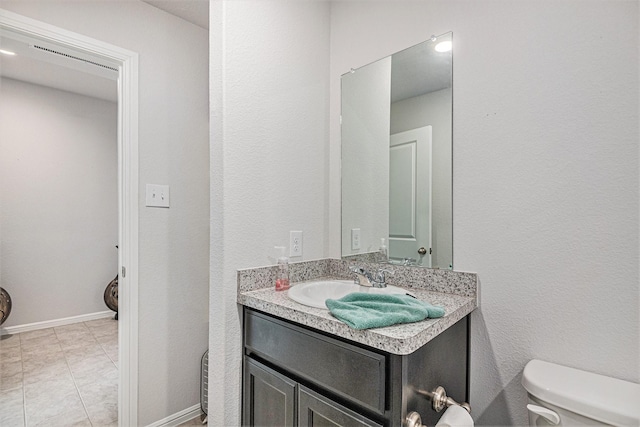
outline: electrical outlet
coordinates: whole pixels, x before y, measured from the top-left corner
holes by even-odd
[[[355,228],[351,230],[351,249],[354,250],[360,250],[360,245],[361,241],[360,236],[360,230],[359,228]]]
[[[164,207],[168,208],[170,206],[169,201],[169,186],[167,185],[146,184],[146,207]]]
[[[302,231],[290,231],[290,246],[289,244],[290,252],[290,257],[302,257],[302,245],[303,241],[302,237],[303,233]]]

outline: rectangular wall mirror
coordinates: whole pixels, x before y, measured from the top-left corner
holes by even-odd
[[[445,269],[453,269],[452,219],[452,33],[446,33],[344,74],[341,79],[342,213],[342,258],[360,258],[364,260]]]

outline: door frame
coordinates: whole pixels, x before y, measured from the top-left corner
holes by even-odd
[[[118,256],[119,289],[118,302],[119,376],[118,399],[118,422],[120,427],[136,426],[138,421],[138,258],[138,174],[139,167],[138,156],[138,54],[134,52],[5,10],[0,9],[0,27],[36,38],[61,47],[83,52],[100,57],[117,67],[119,71],[118,88],[118,196],[119,200],[118,213],[118,243],[119,247]]]

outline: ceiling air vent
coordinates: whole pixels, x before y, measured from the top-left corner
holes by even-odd
[[[117,68],[112,67],[89,60],[75,56],[56,51],[51,49],[36,45],[32,45],[32,47],[37,49],[58,55],[77,60],[94,65],[113,71],[118,72]]]

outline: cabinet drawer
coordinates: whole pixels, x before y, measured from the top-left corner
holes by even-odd
[[[358,403],[379,413],[383,413],[385,409],[386,371],[386,360],[385,355],[363,349],[302,328],[287,322],[246,309],[245,314],[244,340],[246,353],[256,355],[276,365],[301,378],[306,379],[344,398]]]

